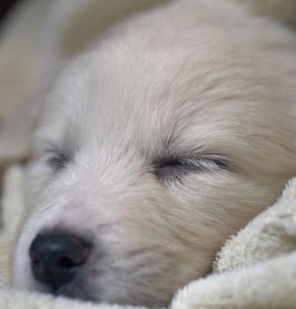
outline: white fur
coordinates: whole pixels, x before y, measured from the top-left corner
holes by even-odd
[[[240,6],[228,1],[200,0],[179,0],[118,25],[101,41],[89,51],[70,63],[58,77],[49,93],[43,98],[44,104],[37,133],[33,160],[29,169],[27,189],[28,220],[23,230],[16,253],[14,279],[16,286],[23,289],[47,291],[31,277],[28,249],[36,234],[45,229],[64,229],[91,236],[96,246],[88,267],[65,292],[65,296],[86,298],[90,293],[95,301],[139,304],[153,306],[166,305],[176,290],[188,282],[209,272],[213,258],[225,240],[276,199],[288,179],[296,173],[295,107],[296,61],[296,40],[293,32],[267,19],[252,16]],[[230,162],[230,170],[191,172],[180,180],[166,181],[157,177],[153,165],[159,158],[176,157],[196,157],[206,155],[220,155]],[[47,163],[49,146],[70,154],[75,158],[62,170],[54,174]],[[106,255],[101,259],[97,258],[102,251]]]

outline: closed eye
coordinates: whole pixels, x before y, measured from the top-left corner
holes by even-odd
[[[229,161],[222,157],[215,155],[205,155],[203,156],[197,156],[171,159],[167,160],[162,160],[158,161],[155,165],[155,173],[160,180],[171,181],[176,181],[181,180],[185,177],[194,173],[207,173],[225,171],[230,171],[230,165]]]
[[[51,149],[46,152],[46,164],[55,172],[56,172],[66,167],[66,166],[72,159],[70,155],[66,154],[54,149]]]

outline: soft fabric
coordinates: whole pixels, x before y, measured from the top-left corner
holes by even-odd
[[[272,308],[284,309],[291,308],[296,308],[296,194],[296,177],[289,182],[277,203],[259,215],[235,236],[228,240],[218,255],[214,267],[216,274],[211,275],[206,278],[198,280],[190,284],[178,293],[173,301],[172,308],[176,309],[183,308],[224,309],[241,308],[245,309]]]
[[[194,281],[176,293],[171,305],[171,309],[230,309],[234,308],[249,309],[267,308],[272,309],[283,309],[296,308],[296,178],[290,181],[278,202],[257,217],[236,235],[229,239],[218,254],[214,267],[214,273],[205,278]],[[0,291],[0,308],[27,309],[39,308],[50,309],[70,308],[77,309],[117,309],[125,307],[102,304],[94,304],[61,298],[55,298],[49,295],[19,292],[10,287],[10,274],[12,251],[18,231],[18,226],[24,213],[23,198],[23,185],[25,178],[22,166],[11,166],[8,171],[5,178],[3,201],[3,208],[4,228],[0,236],[0,247],[2,248],[0,260],[0,276],[2,284]]]

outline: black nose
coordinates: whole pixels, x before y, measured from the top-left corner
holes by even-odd
[[[30,247],[29,252],[33,276],[38,280],[50,288],[52,293],[53,293],[63,286],[71,282],[75,275],[80,271],[82,267],[87,261],[90,254],[91,246],[90,242],[80,237],[74,235],[63,233],[47,233],[43,234],[40,234],[35,238]]]

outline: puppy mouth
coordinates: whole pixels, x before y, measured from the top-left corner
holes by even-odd
[[[86,302],[93,302],[95,303],[100,302],[100,292],[98,291],[93,291],[89,285],[79,278],[76,278],[78,279],[74,281],[69,284],[65,285],[60,288],[50,293],[54,296],[60,297],[60,296],[72,299],[77,299]]]
[[[95,303],[106,302],[113,304],[155,307],[167,305],[172,296],[173,291],[158,292],[154,286],[157,282],[163,272],[158,269],[155,254],[150,252],[134,252],[117,254],[113,253],[106,253],[100,257],[96,251],[92,248],[91,255],[85,260],[84,264],[74,264],[72,260],[64,256],[57,258],[56,254],[58,250],[64,254],[68,252],[63,251],[60,244],[50,245],[50,247],[53,251],[48,255],[48,251],[42,261],[34,255],[37,246],[40,239],[47,241],[52,240],[64,242],[69,235],[57,234],[40,238],[40,235],[33,241],[30,248],[31,264],[31,271],[33,279],[37,285],[37,289],[42,293],[50,294],[56,297],[63,297],[76,300]]]
[[[33,278],[42,288],[43,292],[72,299],[78,299],[84,301],[97,303],[103,301],[122,304],[148,304],[147,299],[140,292],[136,293],[130,286],[142,285],[146,286],[146,276],[142,277],[138,272],[141,267],[149,270],[144,264],[136,259],[144,253],[134,253],[127,256],[123,253],[118,255],[109,253],[99,253],[96,245],[87,238],[64,231],[46,231],[38,234],[33,240],[30,246],[29,251],[31,271]],[[123,260],[127,263],[126,268],[118,265]],[[107,252],[105,247],[99,251]],[[134,281],[140,282],[136,285]],[[152,253],[148,252],[149,257]]]

